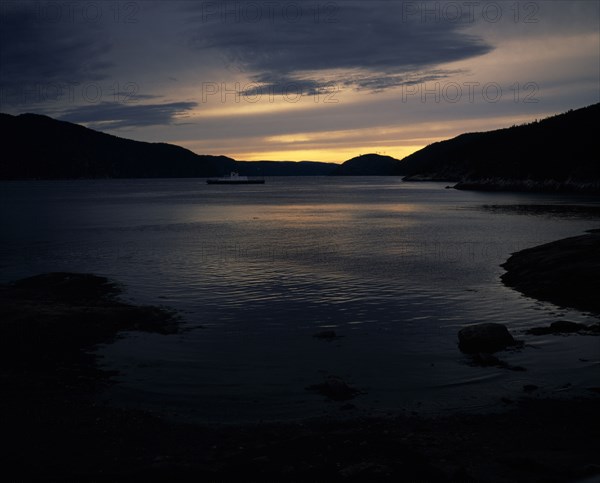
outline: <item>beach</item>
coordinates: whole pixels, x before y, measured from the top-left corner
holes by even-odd
[[[163,308],[131,305],[119,300],[119,286],[104,278],[86,274],[55,273],[31,278],[1,286],[3,363],[2,377],[5,389],[2,412],[4,435],[11,444],[5,456],[5,469],[23,480],[60,480],[74,478],[90,481],[123,481],[142,478],[146,481],[270,481],[433,481],[438,482],[591,481],[600,475],[600,464],[595,445],[600,438],[597,416],[600,388],[591,388],[586,398],[536,396],[536,387],[523,387],[523,397],[517,399],[503,398],[504,410],[488,414],[459,413],[422,416],[416,412],[391,413],[386,416],[332,419],[316,418],[292,422],[235,425],[221,424],[195,424],[169,421],[149,411],[119,408],[101,402],[97,396],[111,383],[112,374],[98,368],[95,355],[89,351],[97,344],[111,342],[123,331],[151,331],[167,334],[179,330],[176,314]],[[565,243],[581,243],[579,237],[558,245],[563,250]],[[534,249],[526,255],[537,256]]]

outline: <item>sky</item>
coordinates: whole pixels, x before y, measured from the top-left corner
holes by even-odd
[[[14,114],[33,112],[76,123],[111,134],[142,141],[175,143],[200,154],[226,155],[239,160],[307,160],[340,162],[361,154],[378,153],[401,158],[429,144],[458,134],[511,126],[600,102],[600,0],[502,1],[385,1],[323,0],[185,1],[58,0],[54,1],[0,0],[0,112]]]

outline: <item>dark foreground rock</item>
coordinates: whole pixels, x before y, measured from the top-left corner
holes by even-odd
[[[99,403],[95,395],[110,379],[95,366],[93,356],[84,352],[95,344],[112,340],[122,328],[170,333],[177,328],[172,315],[159,308],[131,306],[116,299],[119,287],[100,277],[71,274],[54,274],[0,287],[0,340],[2,344],[0,423],[4,444],[2,473],[19,481],[183,481],[222,482],[307,481],[347,482],[409,481],[430,482],[565,482],[599,475],[600,459],[596,450],[600,427],[595,423],[600,395],[593,393],[589,399],[569,400],[526,399],[512,403],[508,411],[498,414],[462,414],[450,416],[424,417],[399,411],[385,418],[361,418],[244,425],[196,425],[170,422],[144,411],[115,408]]]
[[[586,333],[600,333],[600,324],[596,324],[589,326],[585,324],[568,321],[557,321],[552,323],[547,327],[537,327],[527,330],[526,333],[534,335],[559,334]]]
[[[98,370],[95,365],[95,357],[87,351],[97,344],[111,342],[124,330],[139,330],[168,334],[177,331],[176,317],[168,310],[152,306],[133,306],[117,299],[120,288],[108,279],[90,274],[60,273],[50,273],[27,278],[10,284],[0,285],[0,360],[2,364],[2,373],[10,376],[7,384],[18,384],[20,390],[27,394],[48,386],[53,388],[57,385],[82,387],[86,382],[92,385],[111,374]]]
[[[514,253],[502,266],[507,272],[500,277],[504,283],[528,296],[565,306],[600,313],[600,235],[600,230],[592,230],[587,234],[556,241]]]
[[[459,347],[461,351],[469,354],[480,353],[493,353],[518,344],[504,325],[495,323],[484,323],[466,327],[458,331]]]
[[[313,334],[313,337],[316,338],[324,340],[331,341],[341,337],[337,335],[335,331],[331,330],[324,330]]]

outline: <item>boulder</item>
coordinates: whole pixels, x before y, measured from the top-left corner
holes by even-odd
[[[569,321],[558,321],[553,323],[548,327],[536,327],[528,330],[526,333],[534,335],[558,334],[571,333],[577,333],[581,331],[585,331],[589,329],[585,324],[577,323]]]
[[[504,349],[509,346],[518,344],[504,325],[496,323],[482,323],[476,325],[465,327],[458,332],[459,345],[459,349],[463,352],[471,354],[476,353],[493,353]]]

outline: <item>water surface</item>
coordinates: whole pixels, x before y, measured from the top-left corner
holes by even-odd
[[[133,180],[5,182],[0,185],[1,263],[3,281],[50,271],[92,272],[124,283],[124,298],[137,303],[162,304],[179,310],[186,330],[173,337],[135,333],[99,349],[104,367],[121,370],[117,385],[105,396],[115,403],[153,408],[178,417],[225,422],[284,419],[340,413],[339,405],[305,389],[333,375],[362,390],[348,414],[378,413],[393,410],[447,411],[459,408],[497,408],[501,397],[519,397],[525,384],[534,384],[550,394],[585,392],[599,375],[600,351],[597,337],[524,336],[524,329],[562,319],[591,323],[590,315],[526,298],[500,284],[501,265],[512,252],[600,227],[599,200],[589,197],[540,194],[482,193],[448,190],[441,183],[404,183],[396,178],[270,178],[265,185],[234,186],[206,185],[204,180]],[[456,333],[462,326],[479,322],[501,322],[531,346],[501,355],[508,363],[527,367],[525,372],[473,367],[457,349]],[[313,338],[313,333],[332,328],[341,337],[332,342]]]

